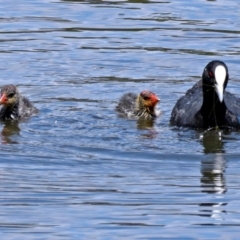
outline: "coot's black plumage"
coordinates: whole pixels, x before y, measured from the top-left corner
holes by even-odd
[[[127,93],[122,96],[119,101],[118,105],[116,106],[116,110],[120,116],[126,117],[128,118],[145,119],[152,120],[150,119],[155,119],[160,113],[160,111],[156,109],[156,105],[160,100],[155,94],[155,93],[148,91],[142,91],[138,96],[134,93]]]
[[[1,104],[0,113],[0,120],[19,120],[30,116],[33,114],[38,112],[38,111],[28,99],[20,94],[16,86],[14,85],[6,85],[1,88],[0,97],[0,106]]]
[[[178,126],[198,128],[212,128],[210,127],[223,128],[225,127],[230,128],[240,128],[239,118],[240,114],[240,99],[225,90],[229,79],[228,70],[227,66],[221,61],[212,61],[205,67],[202,75],[202,79],[186,92],[185,96],[181,97],[177,102],[175,106],[172,111],[171,116],[170,123],[173,125]]]

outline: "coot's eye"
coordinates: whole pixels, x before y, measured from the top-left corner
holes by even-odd
[[[14,93],[10,93],[6,96],[8,96],[8,98],[12,98],[14,95]]]
[[[213,72],[211,71],[208,72],[209,76],[209,77],[213,77]]]

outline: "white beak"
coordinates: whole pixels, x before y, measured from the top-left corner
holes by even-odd
[[[215,84],[215,90],[218,96],[220,102],[224,101],[223,100],[223,92],[224,88],[223,85]]]
[[[227,73],[225,67],[221,65],[220,65],[216,67],[215,72],[215,76],[216,84],[214,85],[216,93],[217,93],[220,103],[221,102],[223,101],[224,87],[224,85],[226,78]]]

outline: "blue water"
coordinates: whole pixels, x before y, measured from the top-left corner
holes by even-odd
[[[240,183],[239,132],[203,132],[187,129],[179,129],[169,126],[170,113],[177,99],[199,79],[206,64],[213,59],[220,59],[228,65],[230,76],[228,90],[240,97],[239,66],[240,2],[234,1],[172,0],[167,1],[29,1],[0,1],[0,86],[10,83],[16,84],[22,94],[33,101],[40,113],[19,124],[1,124],[0,145],[1,156],[0,165],[0,230],[2,239],[194,239],[238,239],[240,231],[239,190]],[[130,91],[137,93],[145,89],[153,90],[159,97],[162,114],[153,125],[144,124],[118,117],[114,110],[118,100],[123,93]]]

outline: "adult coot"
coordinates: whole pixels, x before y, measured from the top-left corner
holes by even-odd
[[[155,94],[155,93],[148,91],[144,90],[146,91],[142,91],[138,96],[134,93],[127,93],[123,95],[120,99],[118,104],[116,108],[116,110],[120,116],[122,116],[130,118],[142,119],[146,119],[150,120],[151,119],[155,119],[160,113],[160,111],[156,109],[156,105],[160,100]]]
[[[205,67],[202,75],[202,79],[186,92],[185,96],[181,97],[177,102],[175,106],[172,111],[171,116],[170,123],[173,125],[186,127],[201,128],[213,128],[211,127],[222,128],[226,127],[229,128],[240,128],[239,120],[238,117],[240,113],[240,99],[236,97],[232,94],[225,91],[229,78],[227,65],[221,61],[215,60],[217,61],[212,61]]]
[[[1,88],[0,97],[0,104],[2,105],[0,111],[0,119],[3,120],[19,120],[23,118],[28,117],[34,113],[37,113],[38,111],[28,99],[20,94],[16,86],[14,85],[6,85]]]

